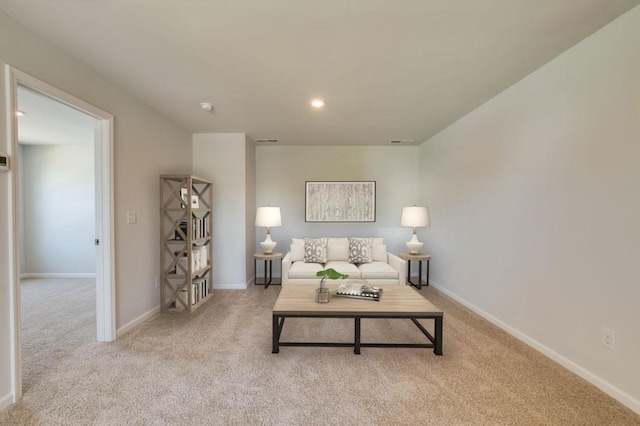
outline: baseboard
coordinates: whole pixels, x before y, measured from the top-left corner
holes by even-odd
[[[213,290],[245,290],[248,288],[246,284],[245,285],[241,284],[224,284],[216,283],[213,288]]]
[[[117,330],[116,333],[117,338],[122,336],[134,328],[143,323],[154,316],[160,312],[160,307],[159,305],[154,308],[143,314],[138,317]]]
[[[37,278],[95,278],[97,274],[93,273],[25,273],[20,275],[20,279]]]
[[[597,387],[604,392],[635,412],[640,414],[640,401],[598,376],[534,339],[507,324],[458,296],[434,282],[430,280],[429,284],[439,291],[443,293],[474,312],[531,347]]]
[[[1,411],[9,407],[13,402],[13,392],[12,394],[11,392],[0,398],[0,411]]]

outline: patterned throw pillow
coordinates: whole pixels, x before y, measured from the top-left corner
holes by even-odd
[[[372,260],[372,244],[373,238],[357,238],[349,237],[349,263],[357,264],[366,263],[370,263]]]
[[[304,261],[307,263],[327,263],[327,238],[321,238],[313,239],[304,237]]]

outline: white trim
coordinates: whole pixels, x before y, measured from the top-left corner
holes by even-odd
[[[4,410],[12,404],[14,400],[13,395],[13,393],[9,393],[0,398],[0,411]]]
[[[96,287],[97,307],[96,311],[97,323],[97,341],[102,342],[110,342],[117,338],[116,323],[115,271],[114,204],[114,124],[113,116],[105,112],[99,110],[103,115],[95,114],[96,118],[101,118],[95,128],[96,150],[100,152],[101,162],[96,161],[96,205],[102,208],[96,210],[96,238],[101,240],[97,247],[96,268]]]
[[[216,283],[214,287],[213,286],[213,290],[247,290],[248,286],[241,284],[222,284]]]
[[[19,274],[20,269],[19,262],[19,238],[16,234],[19,224],[19,192],[18,188],[19,162],[16,155],[18,151],[17,130],[17,117],[14,113],[17,109],[17,77],[10,65],[5,65],[5,77],[6,99],[8,154],[12,159],[12,166],[9,172],[10,192],[8,199],[8,216],[9,222],[8,226],[10,301],[10,318],[11,350],[11,387],[14,404],[22,397],[21,343],[20,297]]]
[[[527,335],[514,328],[483,310],[461,298],[445,288],[430,280],[430,285],[446,295],[500,328],[552,360],[558,363],[565,368],[591,383],[610,396],[640,415],[640,401],[636,399],[627,393],[605,380]]]
[[[96,273],[24,273],[19,275],[21,279],[36,278],[96,278]]]
[[[136,318],[122,327],[117,330],[117,336],[118,338],[122,336],[126,333],[130,331],[134,328],[155,316],[155,315],[159,314],[160,310],[160,306],[159,305],[154,308]]]
[[[96,295],[97,341],[111,341],[116,339],[115,272],[114,225],[114,214],[113,153],[114,137],[113,116],[106,112],[9,65],[5,65],[6,104],[8,147],[8,154],[13,157],[12,168],[9,172],[10,192],[8,205],[9,211],[9,269],[11,308],[11,383],[14,403],[22,397],[21,343],[20,328],[20,271],[18,231],[19,227],[18,203],[19,183],[17,120],[15,113],[17,109],[17,86],[22,85],[75,109],[94,117],[98,123],[96,127],[95,154],[102,161],[96,161],[96,205],[100,207],[96,209],[96,237],[102,241],[96,252]]]

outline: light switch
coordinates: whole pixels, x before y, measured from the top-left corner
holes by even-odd
[[[136,224],[137,220],[137,212],[135,211],[128,211],[127,214],[127,224]]]

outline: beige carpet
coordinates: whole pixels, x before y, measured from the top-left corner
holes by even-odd
[[[42,307],[25,303],[26,317],[47,332],[25,329],[25,340],[38,333],[46,339],[25,349],[25,399],[0,414],[1,425],[224,425],[228,424],[307,425],[640,425],[640,417],[591,385],[429,287],[421,291],[445,312],[443,358],[426,349],[362,348],[362,355],[354,355],[351,348],[320,348],[282,347],[279,354],[271,354],[271,310],[281,287],[252,287],[246,291],[214,291],[214,298],[193,315],[163,313],[110,344],[82,343],[82,337],[55,325],[64,322],[50,312],[53,306],[70,310],[86,305],[78,296],[94,297],[85,283],[75,290],[41,295]],[[282,339],[351,340],[352,320],[287,319]],[[419,341],[420,334],[408,320],[363,320],[363,340],[394,339],[401,341]],[[93,333],[94,321],[86,316],[78,321]],[[76,311],[70,316],[80,318],[84,315]]]

